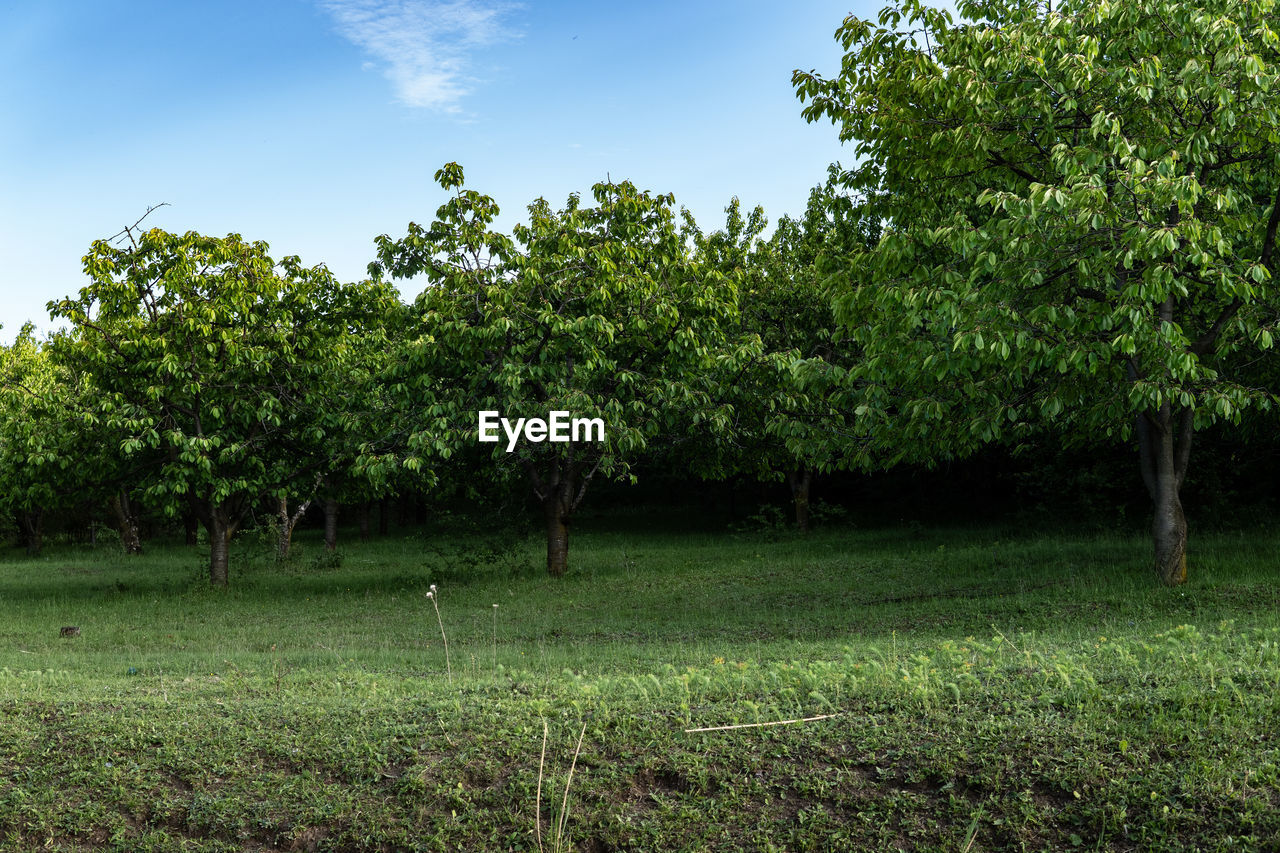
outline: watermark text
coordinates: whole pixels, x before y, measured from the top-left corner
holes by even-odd
[[[478,440],[483,443],[495,443],[500,441],[499,429],[505,434],[507,441],[506,453],[512,452],[522,435],[527,442],[538,443],[545,441],[566,443],[571,442],[604,442],[604,422],[602,418],[572,418],[569,412],[557,410],[549,412],[548,418],[518,418],[513,424],[509,419],[500,417],[499,411],[488,410],[478,412]]]

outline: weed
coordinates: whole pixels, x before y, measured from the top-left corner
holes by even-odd
[[[335,570],[341,567],[343,563],[343,552],[339,549],[330,550],[326,548],[313,556],[308,562],[308,569],[312,572],[322,572]]]
[[[452,684],[452,673],[448,647],[448,643],[438,606],[437,597],[437,584],[431,584],[426,596],[431,601],[436,614],[439,627],[441,633],[445,656],[449,683]]]
[[[549,840],[552,853],[564,853],[570,849],[568,838],[565,833],[567,828],[569,794],[586,727],[585,721],[581,729],[565,784],[561,808],[555,820],[555,833]],[[542,787],[545,765],[547,741],[549,730],[548,724],[544,718],[543,722],[544,734],[540,757],[535,809],[535,835],[540,853],[544,850],[541,829],[542,818],[541,811]]]
[[[749,516],[742,522],[733,527],[738,533],[758,534],[767,539],[775,539],[783,536],[790,532],[790,525],[788,515],[784,509],[774,504],[762,504],[755,513]]]

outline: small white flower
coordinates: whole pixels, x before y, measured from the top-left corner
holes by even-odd
[[[434,591],[428,591],[425,596],[429,599],[434,599]]]

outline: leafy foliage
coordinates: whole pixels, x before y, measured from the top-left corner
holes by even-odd
[[[75,415],[84,399],[92,393],[82,378],[53,361],[48,344],[36,338],[31,324],[25,325],[11,346],[0,348],[0,484],[0,505],[16,517],[30,553],[39,551],[44,515],[66,507],[107,477],[118,457],[102,444],[103,432],[79,421]]]
[[[803,218],[782,217],[770,239],[761,238],[767,224],[762,207],[756,207],[744,218],[737,197],[729,203],[725,228],[705,234],[686,211],[684,230],[701,261],[740,281],[743,297],[737,333],[745,340],[760,339],[763,355],[722,380],[732,398],[735,421],[732,432],[699,436],[698,445],[685,464],[709,477],[741,472],[764,478],[787,478],[792,489],[797,523],[804,530],[808,524],[809,482],[813,472],[858,464],[859,437],[855,434],[851,407],[845,407],[842,379],[857,350],[835,324],[818,261],[825,254],[842,254],[872,239],[850,198],[838,189],[839,166],[832,165],[827,183],[812,190]]]
[[[553,575],[565,571],[566,525],[595,475],[628,478],[633,461],[656,444],[677,442],[692,427],[703,425],[716,432],[728,429],[731,416],[713,379],[754,353],[748,340],[730,348],[727,331],[736,317],[738,293],[734,281],[691,260],[674,223],[671,197],[642,192],[630,183],[595,185],[593,206],[584,206],[575,194],[559,212],[541,198],[528,206],[529,220],[505,236],[490,229],[499,209],[489,197],[463,188],[462,168],[450,163],[436,174],[440,185],[457,193],[440,208],[430,229],[412,223],[403,239],[378,238],[379,261],[370,267],[372,275],[426,276],[426,285],[415,302],[420,321],[393,383],[410,402],[415,429],[403,465],[421,469],[426,458],[447,458],[477,444],[477,413],[496,410],[506,418],[546,418],[553,410],[605,423],[602,441],[522,442],[510,453],[506,439],[494,444],[489,458],[508,476],[527,476],[548,517],[548,567]]]
[[[1020,2],[961,2],[961,21],[912,0],[882,12],[878,24],[850,17],[836,34],[848,52],[838,77],[797,72],[794,79],[810,120],[829,115],[862,158],[848,184],[889,227],[878,246],[839,266],[838,317],[866,350],[857,373],[866,427],[890,446],[899,435],[931,438],[940,452],[1021,436],[1025,425],[1050,419],[1084,442],[1103,434],[1140,438],[1145,481],[1155,503],[1156,567],[1170,584],[1185,578],[1185,522],[1178,497],[1194,431],[1250,408],[1272,409],[1273,393],[1235,379],[1232,366],[1270,353],[1280,306],[1274,275],[1280,172],[1274,144],[1280,128],[1280,59],[1272,3],[1065,3],[1051,10]]]
[[[324,439],[342,427],[341,389],[347,378],[340,370],[352,357],[351,337],[368,315],[367,307],[387,298],[384,287],[339,285],[323,266],[305,268],[296,256],[273,262],[263,242],[250,243],[233,234],[223,238],[128,229],[119,243],[95,241],[83,264],[91,282],[77,297],[50,304],[51,314],[71,321],[75,332],[60,342],[58,358],[91,377],[97,391],[92,415],[123,433],[122,451],[126,457],[158,452],[161,462],[152,469],[146,495],[172,512],[187,505],[209,530],[212,583],[226,584],[226,544],[253,503],[265,494],[283,494],[298,477],[324,464]]]

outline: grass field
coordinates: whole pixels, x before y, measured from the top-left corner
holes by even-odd
[[[825,530],[802,539],[765,533],[651,534],[604,518],[574,531],[570,576],[556,583],[540,575],[540,543],[439,531],[343,546],[339,565],[306,538],[293,562],[279,567],[252,536],[235,546],[230,592],[206,588],[201,551],[154,544],[142,558],[62,544],[31,561],[12,554],[0,562],[0,850],[580,850],[1280,850],[1280,535],[1266,530],[1195,536],[1190,584],[1167,591],[1145,571],[1149,548],[1139,535],[1023,535],[1011,530]],[[448,657],[428,589],[436,583]],[[80,637],[60,638],[61,625],[79,625]],[[809,722],[757,727],[761,723],[822,716]]]

